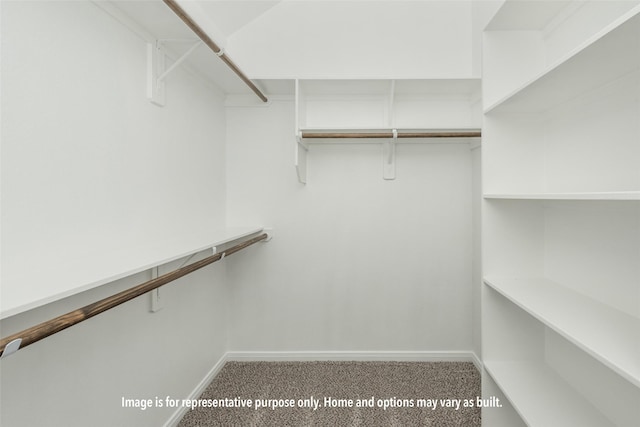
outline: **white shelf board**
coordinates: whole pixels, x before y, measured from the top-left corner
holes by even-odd
[[[411,127],[386,127],[370,127],[366,128],[360,127],[342,127],[338,128],[334,127],[323,127],[303,128],[299,129],[299,132],[310,133],[391,133],[393,129],[396,129],[401,136],[403,133],[420,132],[481,132],[481,128],[475,127],[425,128]],[[407,142],[407,140],[412,138],[404,138],[400,136],[397,142]],[[305,142],[310,143],[313,138],[304,138]],[[458,138],[481,138],[479,137],[469,137],[466,136]],[[451,138],[430,138],[433,139],[453,139]]]
[[[302,138],[305,146],[312,145],[347,144],[381,144],[387,142],[393,138]],[[466,144],[473,143],[478,144],[482,137],[474,137],[460,136],[462,137],[438,138],[404,138],[400,137],[396,140],[396,144],[416,144],[420,143],[441,144]],[[341,128],[329,127],[325,128],[316,127],[299,129],[299,132],[340,133],[377,133],[392,132],[392,128],[388,127],[373,127],[365,129],[361,127],[355,128]],[[482,130],[478,128],[461,128],[449,128],[429,129],[419,128],[396,128],[400,134],[410,132],[457,132],[461,131],[478,132]]]
[[[503,199],[526,200],[592,200],[596,201],[600,200],[604,201],[629,200],[636,201],[640,200],[640,191],[622,191],[618,192],[587,192],[565,193],[526,193],[518,194],[514,193],[494,194],[485,194],[484,199]]]
[[[481,89],[481,79],[475,79],[425,79],[421,80],[411,79],[399,79],[395,80],[394,93],[397,96],[423,96],[436,95],[451,96],[460,95],[468,98],[479,97]]]
[[[183,40],[191,40],[195,42],[199,39],[184,22],[161,1],[146,1],[112,0],[110,1],[93,1],[92,3],[103,10],[115,19],[133,31],[148,42],[155,43],[156,39],[162,39],[167,40],[164,44],[172,62],[185,53],[190,44]],[[253,94],[250,88],[221,60],[206,46],[202,45],[195,50],[185,61],[181,67],[196,75],[225,93],[242,94]],[[171,85],[167,90],[171,91]]]
[[[302,93],[306,96],[366,95],[389,95],[391,91],[391,84],[394,83],[394,93],[398,95],[464,95],[468,97],[479,95],[481,83],[480,78],[452,79],[443,78],[443,79],[338,79],[319,79],[299,80]]]
[[[6,318],[67,297],[196,253],[208,249],[261,232],[263,227],[233,227],[204,232],[197,235],[181,236],[180,240],[167,241],[164,245],[143,245],[111,251],[105,256],[84,257],[79,256],[63,267],[58,262],[53,268],[40,268],[27,271],[19,268],[19,275],[3,277],[0,318]]]
[[[312,79],[310,80],[299,80],[300,88],[304,95],[328,96],[343,95],[385,95],[389,94],[391,81],[380,79],[366,79],[362,80],[350,79]]]
[[[305,132],[369,132],[373,133],[378,132],[391,132],[391,128],[387,126],[375,127],[369,127],[365,128],[361,127],[340,127],[340,128],[328,126],[319,126],[317,127],[302,128],[298,131]]]
[[[611,421],[604,417],[596,408],[558,376],[555,372],[543,363],[523,362],[484,361],[484,368],[507,397],[516,411],[527,425],[534,427],[564,427],[569,426],[592,427],[605,427],[614,425]]]
[[[637,53],[640,47],[640,5],[621,17],[561,59],[548,67],[542,72],[494,103],[484,108],[485,114],[496,112],[538,112],[547,110],[629,74],[640,70],[640,57]]]
[[[640,317],[635,317],[594,300],[546,279],[519,279],[485,278],[484,282],[547,326],[638,387],[640,387]]]

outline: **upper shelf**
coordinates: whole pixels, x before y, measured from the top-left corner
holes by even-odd
[[[296,131],[303,129],[412,129],[479,128],[481,123],[480,98],[480,79],[427,79],[423,80],[300,80],[296,82]]]
[[[160,42],[171,61],[177,61],[199,38],[163,1],[146,1],[113,0],[109,1],[98,1],[92,2],[148,43]],[[205,82],[212,85],[225,94],[232,94],[253,95],[252,90],[206,45],[203,44],[190,53],[182,65],[190,73],[199,77]],[[168,63],[167,68],[172,64]]]
[[[480,97],[480,79],[397,79],[393,80],[387,79],[323,79],[321,80],[299,80],[303,95],[326,95],[330,96],[343,95],[417,95],[462,95],[468,97]]]
[[[427,140],[434,142],[445,140],[452,141],[462,140],[468,144],[470,138],[481,138],[481,130],[476,128],[470,129],[395,129],[386,128],[366,129],[353,128],[333,129],[301,129],[299,135],[300,139],[305,141],[306,144],[317,142],[321,143],[334,142],[337,140],[355,140],[369,142],[377,140],[385,142],[393,139],[396,142],[409,142],[414,141],[423,142]]]
[[[64,298],[164,264],[207,249],[214,249],[218,246],[261,232],[263,227],[236,227],[220,229],[188,236],[181,236],[180,240],[164,241],[162,245],[153,244],[121,248],[108,252],[108,260],[105,256],[76,258],[66,265],[41,266],[37,269],[19,269],[13,274],[3,274],[0,318],[6,318]]]
[[[320,142],[335,142],[338,138],[370,142],[374,140],[386,142],[383,151],[383,179],[395,179],[395,142],[400,138],[407,142],[410,132],[415,139],[415,131],[425,134],[431,132],[432,136],[420,137],[414,141],[442,141],[443,137],[432,134],[441,130],[455,131],[460,134],[464,131],[474,132],[454,139],[463,139],[467,143],[478,136],[482,121],[480,96],[481,86],[480,79],[366,80],[330,80],[296,80],[295,85],[295,130],[296,144],[295,164],[299,181],[306,184],[307,143],[311,141]]]
[[[579,47],[573,50],[537,75],[502,98],[485,108],[485,113],[502,112],[537,112],[547,110],[632,73],[637,73],[640,69],[640,6],[634,8],[591,37]]]

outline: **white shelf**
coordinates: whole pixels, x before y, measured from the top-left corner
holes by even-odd
[[[196,42],[198,38],[190,28],[186,26],[178,16],[161,1],[94,1],[91,3],[102,9],[123,25],[129,28],[141,38],[150,43],[154,43],[159,39],[163,39],[167,54],[172,63],[183,55],[190,45],[184,41]],[[226,94],[240,94],[253,95],[251,89],[222,61],[208,48],[200,47],[191,54],[181,66],[191,74],[211,84],[218,90],[222,89]],[[185,10],[198,22],[198,11],[187,5]],[[170,85],[167,90],[172,90]]]
[[[349,127],[345,126],[337,128],[338,127],[324,126],[317,126],[319,127],[301,128],[298,130],[301,132],[390,132],[392,128],[385,126],[374,126],[365,128],[363,127]]]
[[[638,52],[640,48],[640,6],[631,10],[585,42],[579,47],[547,68],[539,74],[494,103],[484,108],[485,114],[497,112],[540,112],[551,108],[589,92],[607,83],[623,77],[633,72],[637,72],[640,67],[640,55],[634,55],[630,52]]]
[[[298,80],[305,96],[314,96],[377,95],[387,96],[391,94],[391,89],[393,84],[393,94],[400,95],[461,95],[471,98],[479,97],[480,87],[480,79],[367,79],[363,80],[357,79],[324,79],[320,80],[308,79]]]
[[[180,240],[167,241],[162,245],[143,245],[111,251],[107,256],[94,257],[78,255],[66,265],[57,265],[28,269],[17,269],[19,273],[12,276],[3,277],[0,318],[6,318],[70,296],[190,255],[204,250],[213,248],[260,232],[264,229],[260,227],[236,227],[220,229],[189,236],[181,236]]]
[[[640,387],[640,348],[638,344],[640,337],[640,319],[589,298],[546,279],[517,279],[485,278],[484,282],[547,326],[552,329],[636,386]]]
[[[421,131],[432,132],[436,132],[440,131],[445,132],[450,131],[454,132],[459,131],[469,131],[480,132],[481,128],[468,126],[456,127],[427,128],[421,127],[399,127],[381,126],[362,128],[364,127],[334,127],[328,126],[324,127],[320,126],[321,127],[311,127],[298,129],[302,132],[322,132],[326,131],[341,132],[355,132],[359,131],[364,132],[377,132],[381,131],[386,132],[391,132],[394,128],[398,130],[399,133],[406,132]]]
[[[301,132],[356,132],[360,133],[389,132],[393,129],[412,130],[477,130],[481,124],[480,79],[384,79],[356,80],[331,79],[321,80],[295,80],[295,124],[296,140],[294,157],[299,183],[306,183],[308,148],[310,144],[385,143],[383,157],[385,161],[382,174],[384,179],[395,179],[395,146],[389,143],[392,138],[385,139],[355,138],[338,140],[334,138],[301,138]],[[457,138],[451,143],[469,143],[468,138]],[[427,141],[432,143],[445,142],[437,137]],[[425,138],[415,138],[414,142],[425,143]],[[408,139],[401,138],[403,143],[411,143]]]
[[[588,192],[566,193],[550,193],[496,194],[485,194],[484,199],[502,199],[525,200],[581,200],[606,201],[627,200],[636,201],[640,200],[640,191],[622,191],[618,192]]]
[[[576,426],[585,427],[605,427],[615,425],[606,418],[565,382],[552,370],[543,363],[525,362],[507,362],[485,361],[484,368],[491,376],[497,385],[504,391],[514,408],[528,426],[559,427]]]
[[[476,136],[462,136],[454,138],[450,137],[446,138],[429,137],[421,138],[403,138],[402,134],[406,133],[419,132],[481,132],[481,129],[476,127],[439,128],[420,128],[414,127],[410,128],[398,127],[394,128],[388,127],[371,127],[367,128],[359,127],[323,127],[303,128],[299,129],[299,133],[368,133],[372,134],[379,133],[392,133],[393,129],[397,130],[399,137],[396,142],[410,142],[411,139],[424,139],[441,140],[456,139],[481,138]],[[329,138],[303,138],[306,143],[313,143],[313,139],[322,140],[331,139]],[[383,142],[392,138],[376,138]]]

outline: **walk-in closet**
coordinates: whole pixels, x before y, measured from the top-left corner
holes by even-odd
[[[155,426],[344,426],[635,427],[640,419],[640,0],[0,0],[0,158],[1,164],[0,425],[4,427]]]

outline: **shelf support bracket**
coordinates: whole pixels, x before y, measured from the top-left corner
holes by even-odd
[[[191,54],[202,44],[202,41],[196,41],[188,51],[186,52],[179,58],[167,69],[161,74],[157,78],[158,81],[161,82],[166,78],[166,76],[178,66]]]
[[[174,70],[203,43],[199,39],[180,57],[168,68],[166,68],[166,55],[163,48],[162,40],[156,40],[156,44],[147,43],[147,96],[150,101],[159,106],[165,106],[165,78]]]
[[[383,178],[386,180],[394,180],[396,173],[396,146],[398,134],[397,129],[392,129],[393,138],[387,141],[383,145]]]

